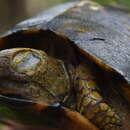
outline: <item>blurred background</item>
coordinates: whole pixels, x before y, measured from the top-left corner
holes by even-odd
[[[55,5],[60,4],[65,2],[74,1],[72,0],[0,0],[0,34],[3,33],[17,23],[23,20],[32,17],[30,16],[34,16],[36,15],[40,12]]]
[[[40,12],[55,5],[63,3],[73,1],[77,1],[75,0],[0,0],[0,34],[3,33],[17,23],[21,21],[36,15]],[[130,7],[130,0],[92,0],[94,1],[105,4],[112,3],[119,3],[120,5],[124,5],[128,6],[129,9]]]

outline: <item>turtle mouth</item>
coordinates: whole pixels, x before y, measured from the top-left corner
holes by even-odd
[[[27,83],[28,85],[28,81],[25,81],[21,79],[17,80],[16,78],[15,80],[10,78],[11,77],[6,76],[8,77],[1,77],[0,80],[1,84],[0,85],[0,95],[11,99],[14,100],[12,99],[23,100],[29,100],[31,99],[27,99],[25,96],[26,92],[25,94],[26,90],[25,90]]]
[[[9,105],[9,103],[14,103],[14,105],[21,104],[25,104],[30,105],[28,104],[36,105],[41,105],[43,109],[44,108],[61,108],[61,104],[60,103],[56,103],[49,105],[41,104],[34,101],[30,99],[28,99],[16,94],[0,94],[0,102],[3,101],[1,102],[5,102],[3,103]],[[39,106],[35,106],[37,107]]]
[[[4,78],[0,78],[1,83],[0,86],[0,102],[5,100],[10,102],[18,102],[29,103],[40,104],[50,107],[57,107],[61,106],[62,103],[57,99],[55,102],[49,103],[42,101],[41,101],[38,99],[36,99],[40,97],[41,96],[37,95],[40,90],[38,89],[33,90],[35,89],[33,88],[38,88],[37,84],[35,84],[31,82],[31,84],[27,79],[27,81],[23,79],[15,79],[15,80],[9,77]],[[52,98],[53,96],[46,90],[47,93],[51,95]]]
[[[2,100],[5,99],[9,101],[13,101],[24,102],[31,102],[29,103],[33,102],[31,103],[35,102],[31,100],[23,97],[19,95],[15,94],[2,94],[1,92],[0,96],[0,100],[4,101]]]

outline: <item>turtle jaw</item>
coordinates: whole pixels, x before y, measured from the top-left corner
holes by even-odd
[[[56,120],[51,118],[55,118],[54,115],[59,115],[59,110],[61,111],[62,109],[59,104],[55,104],[50,106],[49,105],[41,104],[36,103],[30,100],[23,99],[11,98],[6,96],[0,95],[0,113],[1,119],[5,121],[5,122],[9,120],[25,125],[34,126],[45,126],[43,125],[50,127],[57,127],[57,121],[56,123],[54,122],[53,124],[53,120]],[[50,126],[51,125],[53,126]]]

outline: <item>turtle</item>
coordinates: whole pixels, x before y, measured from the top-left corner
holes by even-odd
[[[129,13],[126,12],[120,9],[106,6],[102,6],[94,2],[88,1],[83,1],[79,2],[75,2],[68,7],[68,3],[66,10],[60,12],[50,16],[47,20],[45,13],[37,17],[21,22],[0,37],[0,112],[1,120],[5,121],[7,120],[11,120],[22,124],[34,126],[46,126],[53,129],[68,130],[96,130],[100,129],[107,130],[130,130],[130,73],[129,69],[130,57],[130,49],[129,44],[130,40],[129,36],[130,32],[129,30],[130,20]]]

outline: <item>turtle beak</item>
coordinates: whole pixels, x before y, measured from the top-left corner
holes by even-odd
[[[19,94],[21,92],[16,91],[19,93],[15,93],[17,92],[12,88],[14,88],[16,83],[14,83],[18,81],[17,77],[18,78],[17,74],[16,76],[15,73],[12,67],[11,62],[12,57],[14,54],[16,50],[14,49],[8,49],[6,50],[0,51],[0,84],[1,82],[0,87],[0,94],[1,94],[0,98],[3,99],[4,97],[4,96],[9,97],[13,99],[21,98]],[[19,77],[19,80],[21,80],[23,79]],[[2,96],[3,95],[3,98]]]

